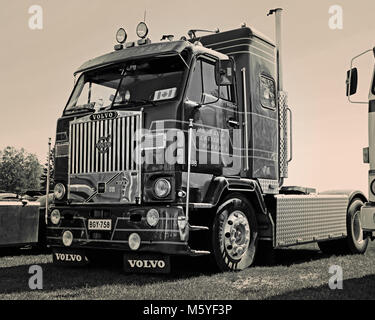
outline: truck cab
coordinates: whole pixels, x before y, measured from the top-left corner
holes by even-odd
[[[363,149],[363,162],[369,164],[368,187],[369,200],[361,210],[361,217],[360,219],[363,230],[371,233],[375,231],[375,65],[374,68],[372,79],[369,90],[368,101],[360,101],[352,97],[357,93],[358,81],[359,77],[358,73],[358,69],[353,67],[355,61],[366,55],[371,54],[375,57],[375,48],[368,50],[358,55],[351,60],[351,67],[347,74],[347,95],[349,102],[357,104],[364,104],[368,105],[368,132],[369,146]]]

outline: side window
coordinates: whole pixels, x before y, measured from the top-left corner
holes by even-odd
[[[265,108],[271,109],[274,110],[276,109],[276,89],[275,82],[272,78],[262,75],[260,77],[260,99],[261,105]]]
[[[215,63],[204,60],[198,60],[194,68],[191,78],[189,86],[187,90],[187,98],[192,101],[196,102],[200,102],[202,97],[202,93],[208,94],[217,98],[218,96],[218,85],[216,84],[215,73]],[[234,101],[234,89],[233,85],[220,86],[220,98],[229,101]]]
[[[210,62],[202,61],[203,84],[204,93],[209,94],[215,97],[218,97],[218,86],[216,82],[215,75],[215,64]],[[221,99],[229,101],[234,102],[234,89],[233,85],[226,85],[224,86],[220,86],[220,97]]]
[[[215,97],[219,96],[218,95],[218,85],[216,84],[215,75],[215,65],[211,63],[204,61],[202,61],[202,71],[203,85],[203,89],[204,93],[209,94]]]
[[[187,91],[187,98],[192,101],[199,103],[201,101],[203,90],[201,62],[199,59],[195,65]]]

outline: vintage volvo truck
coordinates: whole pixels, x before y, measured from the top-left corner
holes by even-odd
[[[172,255],[211,256],[220,270],[242,270],[252,265],[255,259],[273,249],[317,241],[322,251],[357,253],[366,252],[370,234],[362,230],[359,215],[366,198],[360,191],[338,191],[318,193],[315,189],[284,185],[288,174],[288,164],[292,159],[292,117],[282,79],[281,34],[281,8],[269,11],[276,16],[276,43],[245,25],[237,29],[221,32],[217,31],[200,36],[203,30],[189,30],[189,37],[174,41],[172,35],[165,35],[159,43],[151,43],[146,24],[142,22],[137,26],[138,42],[126,42],[127,35],[124,29],[118,30],[115,51],[85,62],[74,74],[79,76],[62,116],[57,120],[54,201],[48,212],[47,238],[56,263],[85,263],[99,250],[118,250],[123,252],[125,270],[168,272]]]

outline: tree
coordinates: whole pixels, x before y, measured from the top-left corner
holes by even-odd
[[[28,153],[22,148],[19,150],[13,147],[8,146],[4,150],[0,151],[0,189],[9,192],[14,192],[23,193],[27,190],[40,190],[40,177],[42,173],[42,167],[37,158],[36,155]]]
[[[54,146],[51,150],[49,157],[50,169],[50,178],[49,189],[50,191],[53,190],[54,180],[54,157],[55,149]],[[46,159],[46,163],[44,164],[43,171],[40,181],[41,181],[41,186],[42,190],[46,190],[47,181],[48,163],[48,155],[47,153]]]

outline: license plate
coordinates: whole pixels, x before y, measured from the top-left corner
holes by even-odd
[[[125,272],[136,273],[169,273],[171,268],[170,260],[170,256],[160,255],[138,254],[129,254],[127,252],[124,256],[124,262],[123,266]]]
[[[109,232],[112,228],[112,220],[110,219],[89,219],[88,222],[88,230],[109,230]]]

